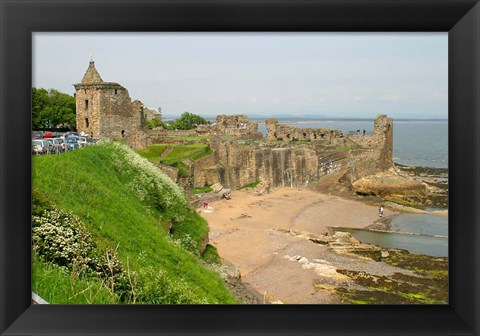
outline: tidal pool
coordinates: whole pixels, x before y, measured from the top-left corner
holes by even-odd
[[[379,232],[366,229],[340,228],[336,228],[336,230],[349,232],[359,241],[387,248],[397,248],[407,250],[412,253],[423,254],[438,257],[448,257],[448,216],[438,216],[427,214],[402,214],[393,218],[390,223],[388,228],[390,232]]]

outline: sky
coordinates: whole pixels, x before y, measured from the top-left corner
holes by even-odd
[[[37,33],[33,33],[33,86],[37,88],[54,89],[72,95],[75,91],[73,84],[81,82],[91,59],[95,61],[95,67],[104,81],[119,83],[128,90],[133,101],[137,99],[150,108],[161,107],[163,115],[178,116],[186,111],[206,117],[222,114],[246,114],[250,117],[289,116],[349,118],[373,118],[380,113],[395,118],[425,119],[430,118],[448,119],[448,33],[196,33]]]

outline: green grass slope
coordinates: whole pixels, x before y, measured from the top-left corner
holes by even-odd
[[[200,250],[208,234],[208,225],[189,205],[181,189],[151,164],[126,146],[117,142],[104,142],[97,145],[59,155],[37,156],[33,157],[34,215],[34,232],[43,234],[37,244],[39,248],[35,257],[36,264],[43,263],[38,272],[34,272],[33,288],[38,290],[40,296],[58,301],[55,296],[41,291],[42,275],[62,264],[61,253],[69,253],[76,262],[60,266],[64,272],[89,278],[96,276],[94,287],[102,282],[112,296],[107,300],[99,298],[98,304],[113,299],[122,303],[237,303],[228,290],[222,278],[205,264],[200,257]],[[86,232],[84,241],[93,241],[85,245],[85,252],[69,252],[66,246],[82,246],[82,242],[72,240],[72,232]],[[57,235],[64,235],[67,242],[52,242],[63,252],[41,245],[50,240],[48,235],[55,231]],[[42,215],[42,210],[51,208],[53,203],[60,210],[72,214],[74,220],[65,215]],[[78,270],[83,264],[91,271],[82,273]],[[68,230],[60,228],[66,224],[74,222]],[[65,219],[45,219],[40,216],[60,217]],[[85,292],[93,291],[87,286]],[[168,232],[172,226],[172,235]]]
[[[177,144],[173,145],[159,144],[154,144],[137,152],[137,153],[155,163],[162,163],[177,168],[179,171],[180,176],[185,176],[187,168],[183,162],[185,160],[190,160],[194,161],[212,154],[213,152],[209,145],[205,144],[195,144],[181,145]],[[164,157],[161,156],[168,146],[172,149],[170,153]]]

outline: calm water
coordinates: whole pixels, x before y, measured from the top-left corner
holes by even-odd
[[[364,243],[368,243],[388,248],[396,248],[408,250],[408,252],[428,255],[438,257],[448,257],[448,238],[441,238],[429,236],[420,236],[392,233],[375,232],[359,229],[352,229],[342,228],[341,231],[351,232],[352,236]]]
[[[433,256],[444,257],[448,257],[448,217],[444,216],[425,214],[410,214],[404,213],[393,218],[390,224],[389,230],[397,232],[422,234],[421,236],[406,234],[376,232],[360,229],[356,229],[342,228],[341,231],[346,231],[351,233],[354,237],[362,242],[376,245],[388,248],[398,248],[407,250],[413,253],[425,254]]]
[[[431,235],[448,236],[448,217],[444,216],[424,214],[409,214],[405,213],[397,216],[392,219],[389,230],[394,231],[415,233]]]
[[[393,157],[395,162],[400,164],[440,168],[448,168],[448,121],[394,121],[393,126]],[[282,121],[279,117],[278,121],[289,125],[302,128],[318,128],[322,127],[339,130],[347,134],[358,129],[365,129],[367,133],[373,131],[373,121],[309,121],[303,122],[288,120],[290,121]],[[266,135],[266,129],[264,123],[259,123],[259,131]]]

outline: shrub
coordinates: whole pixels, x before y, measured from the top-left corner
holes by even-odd
[[[77,276],[87,275],[98,276],[106,279],[108,286],[112,293],[119,292],[124,299],[129,295],[131,289],[126,272],[119,260],[116,252],[108,249],[103,252],[96,248],[96,244],[86,227],[78,217],[74,215],[53,207],[52,209],[45,209],[42,215],[38,216],[36,215],[32,216],[32,232],[33,252],[39,255],[46,261],[65,268]]]

